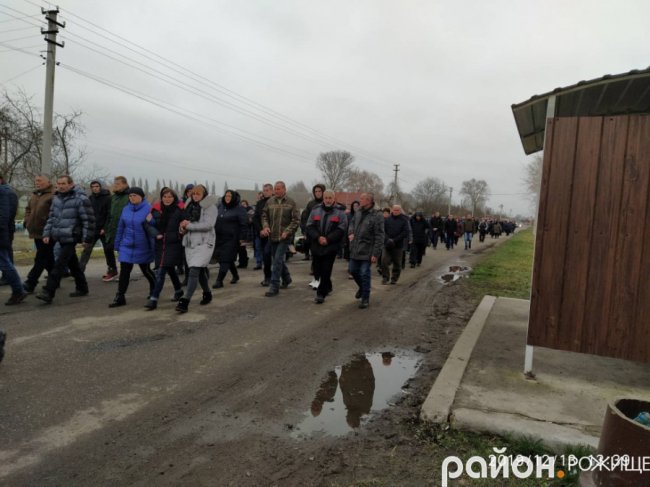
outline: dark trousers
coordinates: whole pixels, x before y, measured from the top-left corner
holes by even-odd
[[[316,255],[312,253],[314,275],[320,276],[320,283],[317,290],[317,295],[324,297],[331,293],[333,289],[331,280],[331,276],[334,262],[336,258],[337,254],[335,253],[324,255]]]
[[[180,291],[182,287],[175,266],[162,266],[157,269],[155,276],[155,285],[150,297],[153,301],[158,299],[161,293],[164,286],[166,274],[170,275],[169,276],[175,291]]]
[[[101,241],[106,262],[108,268],[112,270],[116,270],[117,268],[115,256],[112,246],[107,245],[105,235],[96,235],[90,245],[85,248],[82,253],[79,260],[81,269],[85,271],[86,266],[92,254],[93,249],[97,241]]]
[[[433,231],[431,236],[431,240],[434,251],[437,248],[439,236],[437,231]]]
[[[54,265],[53,245],[50,245],[43,243],[42,239],[35,239],[34,241],[36,248],[36,252],[34,260],[34,264],[32,268],[29,272],[26,279],[26,284],[33,289],[37,284],[38,281],[44,270],[46,270],[50,273]]]
[[[286,255],[289,244],[288,240],[277,242],[271,242],[271,249],[272,263],[270,287],[275,290],[279,289],[281,281],[285,283],[290,279],[290,274],[286,262]]]
[[[261,238],[261,242],[263,259],[263,270],[265,279],[270,281],[272,272],[272,252],[271,243],[269,238]]]
[[[410,259],[410,263],[419,265],[422,261],[422,259],[426,249],[426,243],[413,243],[411,246]]]
[[[390,277],[392,281],[396,282],[399,278],[401,272],[402,256],[403,251],[401,246],[389,250],[384,247],[382,254],[381,261],[382,273],[383,279],[387,280]],[[392,265],[392,273],[391,275],[390,268],[391,263]]]
[[[131,273],[134,267],[133,263],[120,262],[120,267],[118,289],[118,294],[126,294],[129,284]],[[155,277],[153,272],[149,266],[149,264],[138,264],[142,273],[147,280],[150,288],[149,293],[150,297],[153,293],[155,282]]]
[[[219,262],[219,271],[216,280],[218,282],[223,282],[229,270],[234,278],[239,278],[237,267],[233,261],[229,262]]]
[[[446,245],[447,249],[453,248],[455,243],[455,237],[453,232],[451,233],[447,233],[446,236]]]
[[[80,267],[75,248],[77,243],[60,243],[60,252],[59,256],[55,261],[53,268],[49,273],[46,285],[44,286],[44,290],[53,298],[59,285],[65,269],[69,267],[70,273],[74,278],[75,282],[76,290],[83,293],[88,292],[88,285],[84,274]]]
[[[247,249],[246,245],[240,245],[238,248],[238,258],[239,266],[242,268],[246,268],[248,265],[249,258],[248,256]]]
[[[371,287],[371,262],[368,260],[360,260],[351,258],[349,264],[350,272],[359,288],[362,299],[368,300],[369,298]]]

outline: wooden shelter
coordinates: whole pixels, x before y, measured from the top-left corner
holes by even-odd
[[[537,346],[646,362],[650,362],[650,171],[650,69],[578,83],[512,106],[524,150],[528,154],[544,149],[543,172],[539,207],[525,370],[532,371],[532,347]]]

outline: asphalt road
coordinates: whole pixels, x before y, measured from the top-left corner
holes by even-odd
[[[118,284],[101,282],[102,259],[93,259],[87,269],[91,295],[79,298],[67,297],[74,288],[73,279],[65,279],[53,304],[47,306],[31,296],[22,305],[11,307],[0,306],[0,327],[8,333],[6,356],[0,367],[0,485],[150,485],[154,483],[220,485],[270,485],[283,478],[283,469],[300,470],[291,451],[306,447],[289,436],[288,425],[300,423],[324,374],[356,353],[417,347],[423,340],[429,314],[426,310],[443,284],[438,278],[451,264],[471,265],[476,258],[461,249],[447,251],[440,247],[434,252],[429,250],[421,268],[405,270],[397,286],[382,286],[374,268],[370,309],[360,311],[353,296],[357,286],[348,279],[344,260],[337,260],[333,273],[334,293],[321,305],[313,304],[314,292],[307,286],[309,263],[295,258],[289,264],[294,284],[275,298],[265,298],[261,271],[241,270],[241,282],[216,291],[212,304],[199,307],[200,291],[186,314],[176,314],[168,283],[157,311],[144,310],[147,283],[135,269],[124,308],[108,308]],[[2,302],[8,296],[9,288],[0,288]]]

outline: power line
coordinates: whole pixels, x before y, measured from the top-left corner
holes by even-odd
[[[17,20],[22,20],[28,18],[33,18],[41,16],[39,14],[35,14],[33,15],[25,15],[24,17],[20,17],[10,16],[13,18],[2,20],[0,20],[0,24],[1,23],[11,22]],[[0,12],[0,15],[10,15],[3,12]]]
[[[216,103],[239,113],[267,124],[286,132],[312,142],[322,143],[312,137],[302,134],[248,110],[240,108],[230,102],[217,98],[204,91],[197,88],[188,86],[180,80],[149,66],[142,66],[134,65],[86,45],[78,41],[74,41],[78,45],[113,60],[144,73],[160,81],[167,83],[180,89],[186,91],[206,100]],[[138,61],[106,48],[108,50],[137,64]],[[93,44],[104,47],[100,45],[82,37],[74,33],[73,35]],[[63,39],[70,40],[67,36],[62,36]],[[162,76],[165,78],[160,78],[157,74]]]
[[[222,123],[217,121],[209,119],[211,123],[196,117],[202,116],[191,111],[189,115],[181,110],[189,111],[185,109],[174,106],[125,87],[65,64],[61,63],[60,67],[110,87],[168,111],[205,125],[211,125],[220,132],[227,135],[234,135],[244,140],[265,148],[281,152],[287,155],[293,156],[304,162],[305,156],[301,154],[274,146],[254,139],[250,137],[232,132],[219,127],[214,127],[213,123]]]
[[[28,48],[20,48],[0,41],[0,45],[1,45],[8,48],[9,50],[14,51],[21,52],[28,55],[38,57],[42,57],[37,54],[26,50],[24,50]],[[39,46],[36,47],[40,47],[40,44]]]
[[[4,30],[0,31],[0,34],[4,34],[12,32],[23,31],[33,28],[30,26],[27,27],[22,27],[14,29]],[[1,22],[3,22],[4,21],[0,21]]]
[[[264,112],[268,115],[278,118],[285,122],[308,130],[322,139],[325,139],[327,144],[332,144],[333,141],[340,145],[346,146],[355,149],[356,152],[372,160],[383,163],[390,166],[392,164],[380,158],[369,154],[363,149],[336,138],[325,135],[315,129],[293,119],[250,99],[211,80],[195,73],[188,69],[176,63],[161,56],[154,52],[135,43],[73,13],[68,10],[68,14],[88,24],[130,44],[135,46],[139,49],[151,54],[167,63],[166,67],[186,76],[196,82],[200,80],[205,84],[205,82],[209,83],[212,88],[240,102]],[[151,57],[136,51],[122,43],[116,41],[94,31],[91,31],[95,34],[119,45],[135,53],[148,59],[153,60]],[[183,70],[183,72],[169,66],[170,64]],[[29,0],[23,0],[33,5],[37,5]],[[79,24],[78,26],[87,30],[91,30]],[[190,73],[193,76],[187,76],[186,72]]]
[[[40,63],[38,63],[40,64],[27,70],[13,77],[2,82],[0,82],[0,84],[6,84],[10,82],[39,68],[44,64]]]

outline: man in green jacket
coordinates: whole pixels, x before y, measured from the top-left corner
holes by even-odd
[[[127,180],[124,176],[118,176],[114,178],[113,189],[113,194],[111,198],[110,212],[105,225],[105,234],[107,251],[114,252],[114,242],[121,214],[123,209],[128,204],[128,194],[129,186]],[[104,282],[109,282],[115,279],[118,274],[117,267],[109,268],[106,273],[102,278]]]
[[[282,279],[282,287],[286,289],[292,281],[290,274],[285,262],[286,253],[300,222],[300,215],[295,201],[286,195],[286,186],[284,182],[279,181],[274,184],[274,196],[269,198],[262,212],[261,218],[263,230],[259,233],[263,237],[269,237],[271,244],[272,266],[270,288],[264,295],[271,298],[279,293],[280,283]]]

